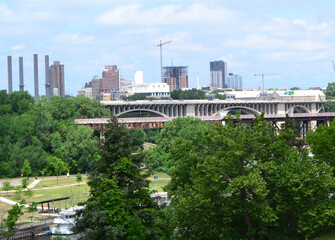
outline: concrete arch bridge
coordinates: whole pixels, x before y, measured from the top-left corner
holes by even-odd
[[[220,116],[220,113],[225,112],[232,112],[241,111],[242,114],[258,114],[262,112],[266,114],[306,113],[318,113],[322,107],[322,102],[317,100],[313,101],[276,101],[254,100],[253,101],[247,100],[242,101],[240,100],[158,100],[148,101],[145,100],[141,101],[106,101],[101,103],[110,109],[111,113],[119,118],[128,117],[182,117],[191,116],[195,117],[210,116]]]

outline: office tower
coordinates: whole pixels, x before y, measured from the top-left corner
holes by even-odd
[[[11,56],[7,56],[8,73],[8,94],[12,93],[12,60]]]
[[[243,88],[242,81],[242,77],[237,74],[229,73],[228,78],[228,88],[241,89]]]
[[[56,96],[60,96],[65,97],[65,93],[64,74],[64,66],[62,63],[61,65],[59,61],[54,61],[54,64],[50,66],[49,77],[50,85],[52,90],[49,92],[53,93],[50,95]]]
[[[23,57],[19,57],[19,82],[20,80],[19,87],[20,91],[24,91],[24,81],[23,66]]]
[[[45,91],[46,97],[49,101],[51,93],[50,90],[50,73],[49,60],[49,56],[47,55],[45,55]]]
[[[211,87],[218,88],[227,88],[228,85],[227,80],[227,63],[222,61],[223,60],[218,60],[220,61],[216,61],[210,62],[210,75]]]
[[[188,67],[186,66],[173,66],[169,67],[163,67],[163,82],[168,84],[170,89],[170,92],[173,92],[172,91],[184,88],[188,88]]]
[[[39,98],[39,94],[38,81],[38,55],[36,54],[33,55],[34,63],[34,88],[35,102],[38,102]]]
[[[116,65],[106,65],[104,70],[102,73],[102,78],[100,81],[100,93],[111,93],[118,92],[119,90],[119,70],[118,70]]]

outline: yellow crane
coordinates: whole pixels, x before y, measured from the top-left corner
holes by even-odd
[[[258,74],[254,74],[254,76],[262,76],[262,89],[264,92],[264,76],[269,75],[279,75],[282,73],[264,73],[264,71],[261,72],[263,73]]]

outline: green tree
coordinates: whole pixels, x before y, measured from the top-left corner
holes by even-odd
[[[3,191],[7,191],[7,197],[8,195],[8,191],[12,189],[13,189],[13,188],[10,183],[11,182],[6,181],[2,183],[2,189]]]
[[[24,160],[24,163],[21,171],[23,175],[24,176],[29,177],[31,173],[30,163],[29,160],[25,159],[27,160]]]
[[[145,94],[139,93],[135,93],[137,94],[131,95],[129,96],[124,99],[125,100],[132,101],[141,100],[145,100],[147,99]]]
[[[76,176],[76,181],[78,184],[78,186],[81,181],[82,183],[82,175],[79,173],[77,173]]]
[[[49,156],[48,159],[48,171],[49,173],[57,175],[57,186],[58,184],[58,176],[63,173],[64,173],[69,169],[67,164],[59,158],[58,158],[54,156]]]
[[[9,237],[13,235],[13,233],[16,229],[16,224],[20,217],[20,216],[24,214],[24,212],[22,211],[25,202],[23,200],[19,203],[21,204],[14,204],[10,210],[8,210],[8,215],[6,219],[3,220],[6,222],[7,228],[7,232],[5,232],[5,236],[7,236]]]
[[[301,90],[301,88],[299,87],[291,87],[290,90]]]
[[[171,94],[171,98],[174,99],[178,100],[179,99],[206,99],[205,92],[201,90],[198,90],[194,88],[193,89],[187,90],[174,90]]]
[[[148,150],[145,160],[146,165],[148,166],[150,170],[156,170],[163,171],[168,173],[172,172],[174,168],[176,163],[174,159],[170,157],[170,147],[174,145],[177,138],[180,138],[186,140],[191,140],[194,145],[198,145],[199,141],[198,133],[208,130],[210,128],[210,124],[198,119],[188,117],[186,118],[176,118],[171,121],[167,122],[164,127],[156,137],[157,145],[155,148]]]
[[[320,160],[330,165],[334,168],[334,172],[335,170],[335,147],[334,149],[335,143],[335,122],[331,122],[328,127],[323,125],[319,125],[315,131],[309,131],[307,135],[307,141],[309,144],[311,148],[311,152],[313,153],[315,158]]]
[[[122,125],[118,124],[117,119],[114,117],[107,126],[104,135],[105,139],[101,151],[101,159],[92,163],[88,184],[91,188],[89,199],[84,203],[85,207],[76,215],[78,216],[74,230],[80,232],[84,232],[84,239],[127,239],[133,236],[134,229],[141,229],[143,235],[143,239],[156,239],[154,209],[155,205],[149,194],[148,182],[140,171],[140,162],[131,159],[131,150],[130,133]]]
[[[24,177],[21,181],[21,186],[23,189],[27,188],[28,184],[28,180],[25,178]]]
[[[167,187],[171,200],[171,204],[168,210],[169,222],[168,226],[175,230],[173,235],[177,239],[285,239],[306,239],[316,235],[325,229],[334,217],[334,209],[333,200],[329,197],[334,190],[334,179],[331,174],[331,169],[328,165],[309,158],[307,152],[291,145],[286,139],[290,139],[287,129],[284,136],[278,135],[274,127],[260,116],[256,118],[253,128],[241,124],[224,126],[219,125],[213,126],[209,130],[199,133],[199,144],[195,145],[192,141],[179,138],[170,150],[171,156],[176,163],[176,168],[171,174],[171,180]]]
[[[335,102],[329,101],[328,101],[324,103],[324,108],[325,112],[335,112]]]
[[[37,203],[33,201],[27,208],[27,212],[30,213],[31,213],[31,220],[33,216],[33,213],[38,211],[37,207],[38,205]]]
[[[327,99],[333,99],[335,96],[335,82],[331,82],[333,83],[328,83],[328,85],[325,92],[324,92],[326,96]]]

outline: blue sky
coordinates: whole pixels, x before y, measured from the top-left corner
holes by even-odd
[[[306,88],[318,86],[325,87],[328,82],[335,82],[335,73],[332,66],[332,61],[335,57],[335,1],[323,0],[252,0],[186,0],[182,1],[140,0],[134,1],[102,0],[0,0],[0,89],[7,89],[7,54],[13,57],[13,90],[19,89],[18,56],[24,56],[24,66],[25,89],[33,94],[33,53],[39,54],[39,90],[41,95],[45,94],[44,85],[44,55],[50,55],[50,62],[59,61],[65,65],[66,94],[76,95],[77,91],[95,75],[100,75],[105,65],[117,65],[125,79],[133,81],[134,71],[143,70],[145,82],[160,82],[160,61],[158,44],[160,40],[173,42],[163,47],[163,65],[177,65],[189,66],[189,80],[191,86],[195,86],[198,71],[202,85],[209,85],[209,62],[215,60],[227,61],[228,71],[242,75],[244,87],[255,88],[261,86],[261,77],[254,77],[254,73],[281,73],[265,77],[265,88],[289,88],[295,86]]]

